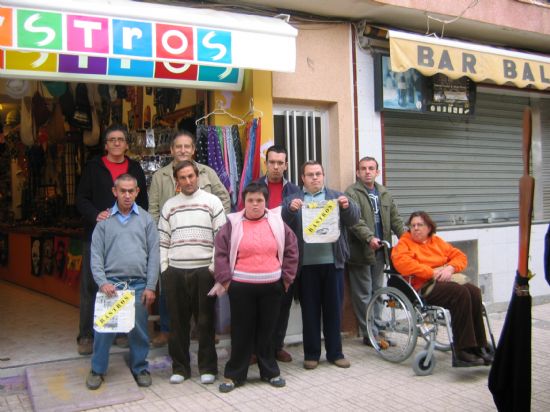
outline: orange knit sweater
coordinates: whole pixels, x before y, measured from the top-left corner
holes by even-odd
[[[405,276],[415,275],[412,279],[412,286],[418,290],[425,282],[433,277],[433,269],[445,265],[452,265],[456,272],[461,272],[467,267],[467,258],[464,253],[436,235],[432,235],[425,243],[418,243],[413,240],[410,233],[406,231],[399,240],[398,244],[393,248],[391,257],[393,264],[398,272]]]

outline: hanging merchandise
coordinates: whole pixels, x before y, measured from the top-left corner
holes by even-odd
[[[67,85],[65,92],[59,97],[58,102],[60,104],[62,112],[67,122],[73,117],[75,108],[75,104],[73,95],[70,84]]]
[[[197,162],[203,164],[208,164],[208,126],[204,125],[197,125],[196,136],[196,152],[195,157]]]
[[[52,116],[47,126],[47,131],[49,139],[48,142],[51,143],[63,142],[65,137],[65,120],[62,109],[61,105],[58,100],[54,105]]]
[[[92,130],[92,120],[91,109],[88,94],[87,86],[83,83],[79,83],[76,87],[75,92],[75,108],[73,116],[69,120],[69,124],[74,127],[83,130]]]
[[[229,177],[225,168],[225,165],[222,156],[222,149],[218,137],[218,128],[211,126],[208,129],[208,165],[214,169],[218,175],[223,185],[224,185],[228,191],[230,187]]]
[[[19,134],[21,142],[27,146],[32,146],[34,142],[33,127],[32,115],[31,108],[31,97],[23,97],[21,101],[20,129]]]
[[[96,108],[97,108],[101,101],[101,99],[98,94],[95,85],[91,84],[87,84],[87,94],[90,100],[91,130],[84,130],[83,135],[83,143],[87,146],[94,146],[99,143],[100,135],[100,126]]]
[[[42,94],[37,90],[32,97],[31,108],[34,130],[35,134],[37,134],[40,127],[44,125],[50,118],[51,114],[50,110],[46,101]]]
[[[248,183],[258,179],[260,176],[260,156],[261,134],[261,117],[248,122],[246,126],[247,142],[247,146],[243,163],[243,168],[239,191],[239,211],[244,207],[241,196],[242,192]]]

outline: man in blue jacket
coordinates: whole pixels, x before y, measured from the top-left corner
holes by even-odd
[[[285,198],[282,213],[283,219],[293,230],[297,236],[300,252],[300,263],[301,267],[298,279],[299,296],[302,312],[304,357],[304,369],[314,369],[318,366],[321,353],[321,314],[325,341],[326,357],[329,362],[341,368],[347,368],[351,365],[342,352],[341,331],[341,324],[344,284],[343,272],[345,263],[349,256],[349,249],[347,237],[347,229],[359,221],[360,212],[356,204],[340,192],[324,187],[324,169],[318,161],[306,161],[301,168],[301,175],[304,190]],[[304,243],[302,220],[302,206],[312,202],[317,202],[335,199],[339,205],[340,227],[340,236],[334,243]]]
[[[269,193],[268,208],[271,209],[281,206],[283,199],[300,191],[299,187],[293,183],[285,179],[284,174],[288,166],[288,158],[286,149],[279,145],[274,145],[269,147],[266,153],[266,175],[260,178],[259,182],[266,185]],[[280,311],[273,339],[276,359],[281,362],[292,362],[292,355],[283,349],[294,292],[294,284],[292,283],[283,297],[281,304]]]

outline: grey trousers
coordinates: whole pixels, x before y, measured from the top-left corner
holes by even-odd
[[[360,334],[364,337],[368,337],[368,332],[366,316],[367,307],[374,293],[379,289],[384,286],[384,276],[383,272],[385,263],[383,250],[376,253],[376,263],[373,265],[362,265],[348,264],[348,270],[350,282],[350,291],[354,312],[358,321]],[[379,317],[380,308],[375,309],[375,319]],[[378,331],[374,331],[374,335],[378,335]]]

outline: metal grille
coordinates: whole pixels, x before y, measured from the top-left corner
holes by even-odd
[[[466,121],[443,116],[388,112],[384,113],[386,182],[399,206],[400,213],[406,219],[413,210],[426,210],[436,222],[446,225],[515,221],[518,217],[518,179],[522,173],[521,141],[523,108],[530,103],[528,98],[484,93],[478,93],[474,116]]]
[[[274,117],[274,126],[275,134],[274,143],[285,147],[288,153],[288,179],[294,183],[298,184],[302,183],[299,178],[300,171],[300,167],[306,160],[315,160],[322,161],[322,113],[314,110],[280,110],[275,112]]]

